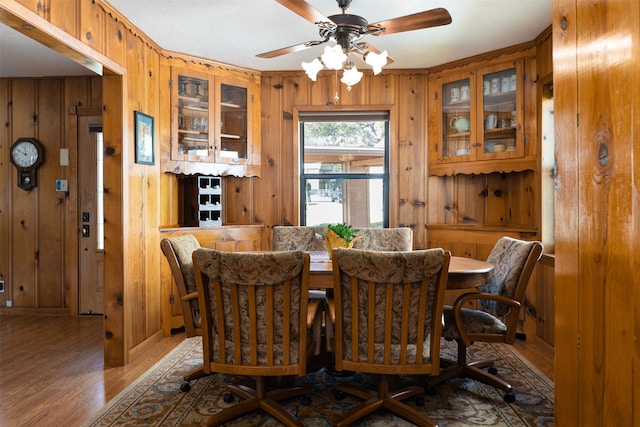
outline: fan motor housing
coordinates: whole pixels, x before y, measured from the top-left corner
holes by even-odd
[[[321,28],[320,35],[325,38],[330,38],[336,41],[344,50],[348,51],[351,44],[361,38],[363,33],[366,33],[368,24],[367,20],[357,15],[344,14],[340,14],[327,17],[337,26],[330,30],[326,28]]]

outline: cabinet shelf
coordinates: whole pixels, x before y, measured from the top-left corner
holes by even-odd
[[[221,102],[221,107],[231,109],[238,109],[242,108],[242,106],[238,104],[229,103],[225,102]]]
[[[511,138],[515,136],[516,127],[514,126],[509,126],[511,127],[500,128],[485,130],[485,134],[487,138],[512,137]]]
[[[453,133],[445,135],[444,136],[444,137],[449,138],[469,138],[471,134],[470,132],[462,132],[460,133]]]
[[[220,134],[221,138],[230,139],[234,139],[239,140],[242,138],[238,135],[228,134]]]
[[[180,107],[184,110],[194,111],[201,112],[208,112],[208,104],[201,105],[195,106],[197,105],[192,105],[184,104]]]

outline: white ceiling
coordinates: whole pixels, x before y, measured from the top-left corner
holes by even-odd
[[[262,71],[299,70],[301,61],[309,61],[320,54],[324,45],[271,59],[256,58],[257,54],[320,38],[317,27],[273,0],[108,0],[112,5],[164,49]],[[366,36],[363,40],[382,50],[386,49],[394,61],[387,69],[427,68],[470,56],[532,40],[551,24],[552,0],[354,0],[347,13],[363,16],[371,23],[441,7],[446,8],[453,19],[450,25],[381,36]],[[11,29],[0,25],[0,77],[59,75],[76,75],[85,72],[71,61],[57,61],[58,55],[39,45],[41,49],[35,52],[37,45]],[[340,10],[335,0],[306,0],[325,16],[339,14]],[[359,68],[369,68],[359,64]]]

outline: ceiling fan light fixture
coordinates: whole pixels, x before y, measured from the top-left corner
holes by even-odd
[[[332,47],[327,45],[324,49],[324,52],[321,56],[322,63],[329,69],[336,70],[342,69],[343,63],[347,60],[347,56],[344,52],[341,46],[337,45]]]
[[[379,74],[382,70],[382,67],[387,64],[387,60],[388,54],[386,50],[385,50],[379,54],[371,51],[367,52],[364,57],[366,63],[371,66],[375,75]]]
[[[319,58],[315,58],[312,62],[302,62],[302,66],[308,76],[312,81],[316,81],[318,72],[323,68],[323,65]]]
[[[363,73],[357,70],[357,67],[353,63],[349,62],[345,67],[341,81],[347,86],[347,90],[350,91],[351,87],[359,83],[363,75]]]

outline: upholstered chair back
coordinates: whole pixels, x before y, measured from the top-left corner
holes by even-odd
[[[487,284],[478,289],[482,292],[501,296],[523,302],[524,293],[533,268],[542,251],[541,243],[534,241],[525,241],[511,238],[506,236],[499,239],[487,258],[487,262],[493,265],[494,269],[489,273]],[[482,308],[497,317],[502,318],[509,313],[509,306],[493,300],[478,300]],[[525,275],[523,270],[527,265],[529,261],[530,269]],[[535,246],[540,246],[539,250],[533,251]],[[533,260],[528,260],[533,253]]]
[[[272,230],[272,249],[276,251],[287,250],[325,251],[326,247],[321,237],[326,233],[326,226],[274,226]],[[359,236],[363,238],[354,243],[354,248],[367,250],[388,251],[409,251],[413,249],[413,233],[411,228],[407,227],[397,227],[395,228],[359,228]]]
[[[210,249],[198,249],[192,254],[197,273],[196,277],[202,314],[204,335],[203,339],[205,368],[215,372],[269,376],[304,374],[306,366],[307,324],[307,302],[309,267],[309,255],[301,251],[291,251],[260,253],[244,252],[222,252]]]
[[[325,251],[326,249],[323,240],[318,237],[324,234],[325,228],[320,226],[319,227],[305,226],[274,226],[272,230],[272,249],[275,251],[298,250],[309,251]]]
[[[197,292],[195,275],[192,258],[192,253],[201,246],[196,237],[190,234],[162,239],[160,244],[163,252],[169,264],[176,286],[180,300],[182,304],[183,315],[185,324],[185,332],[188,337],[196,335],[200,335],[200,309],[197,298]]]
[[[443,303],[450,254],[441,249],[394,252],[369,251],[354,249],[335,249],[333,253],[335,313],[335,347],[336,369],[376,373],[399,373],[401,365],[403,374],[438,372]]]
[[[382,251],[411,251],[413,248],[413,236],[412,229],[408,227],[398,227],[394,228],[361,228],[359,234],[363,240],[356,241],[353,247],[359,249]]]

